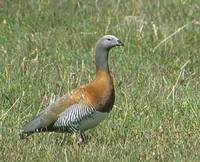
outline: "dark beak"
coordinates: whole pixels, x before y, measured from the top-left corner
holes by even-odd
[[[117,39],[118,45],[119,46],[124,46],[124,43],[122,41],[118,40]]]

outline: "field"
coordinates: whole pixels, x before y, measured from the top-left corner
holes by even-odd
[[[115,0],[88,1],[70,0],[11,0],[0,0],[0,161],[4,162],[29,161],[86,161],[170,161],[200,161],[200,18],[200,0],[148,0],[129,0],[125,1]],[[50,133],[36,134],[25,140],[19,140],[19,133],[23,126],[48,105],[53,95],[68,93],[75,88],[92,80],[95,74],[94,55],[95,42],[104,34],[114,34],[125,43],[125,47],[112,49],[109,60],[110,69],[114,78],[116,97],[114,108],[108,119],[95,128],[86,132],[86,144],[79,147],[75,144],[71,136],[57,133]]]

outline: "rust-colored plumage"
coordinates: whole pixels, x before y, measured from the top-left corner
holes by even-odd
[[[57,100],[49,106],[44,110],[35,118],[25,126],[21,134],[21,137],[24,138],[31,134],[35,132],[51,131],[68,132],[75,133],[77,132],[81,134],[81,140],[83,141],[82,133],[86,130],[91,128],[95,126],[105,118],[107,114],[111,111],[114,103],[115,97],[113,81],[109,71],[108,64],[108,55],[109,51],[112,47],[117,46],[123,45],[124,44],[114,36],[110,35],[106,35],[97,42],[95,55],[96,73],[96,78],[90,83],[82,86],[78,88],[70,95],[65,95]]]
[[[82,88],[84,91],[82,95],[84,96],[84,100],[86,101],[88,105],[90,105],[94,106],[97,111],[104,112],[110,112],[114,103],[115,96],[114,91],[114,87],[113,83],[112,78],[108,72],[103,70],[99,70],[98,69],[96,78],[94,81],[87,85],[82,87]]]

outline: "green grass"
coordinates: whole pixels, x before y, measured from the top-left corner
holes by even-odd
[[[48,1],[32,0],[2,0],[0,6],[0,136],[0,161],[107,161],[200,161],[200,39],[200,0],[176,0],[162,1],[156,0],[152,1],[138,0],[133,1],[107,0],[95,1],[91,0],[87,1],[53,0]],[[30,120],[40,111],[47,106],[52,95],[68,93],[79,85],[86,83],[93,79],[95,72],[93,57],[94,47],[97,39],[105,34],[114,34],[125,42],[125,48],[114,48],[110,54],[110,68],[113,74],[116,92],[116,100],[114,108],[109,118],[96,128],[86,132],[87,143],[79,148],[73,144],[73,140],[69,134],[62,145],[61,141],[65,138],[63,134],[50,133],[33,135],[27,140],[19,140],[18,134],[25,123]]]

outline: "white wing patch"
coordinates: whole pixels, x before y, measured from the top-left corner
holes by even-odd
[[[80,131],[82,131],[92,128],[96,126],[108,116],[108,113],[106,112],[100,112],[96,111],[91,115],[89,115],[91,116],[85,119],[80,122],[80,126],[79,127]]]

